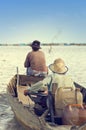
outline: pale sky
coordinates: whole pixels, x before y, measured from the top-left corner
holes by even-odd
[[[86,43],[86,0],[0,0],[0,43],[28,43],[33,41],[34,40],[38,40],[44,43],[54,42],[59,43],[73,43],[71,42],[78,43]]]

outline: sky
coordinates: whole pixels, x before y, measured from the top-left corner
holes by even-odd
[[[33,41],[34,40],[38,40],[43,43],[86,43],[86,0],[0,0],[0,43],[6,43],[10,44],[19,43],[28,43]]]

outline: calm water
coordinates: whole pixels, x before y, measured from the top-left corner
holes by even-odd
[[[4,46],[0,46],[0,130],[8,130],[6,129],[13,130],[23,130],[20,125],[19,125],[14,117],[13,112],[12,112],[10,107],[7,101],[6,94],[6,87],[10,79],[14,74],[15,76],[16,71],[16,67],[20,68],[19,69],[19,73],[21,74],[25,74],[25,70],[26,71],[23,64],[27,53],[31,50],[31,48],[26,46],[25,47],[21,46],[22,47]],[[86,87],[86,52],[86,46],[52,46],[52,49],[49,53],[49,49],[51,48],[43,46],[42,49],[45,53],[47,62],[47,66],[48,65],[54,61],[55,59],[60,57],[64,59],[65,62],[69,69],[68,73],[71,75],[72,75],[73,80],[81,84],[81,85]]]

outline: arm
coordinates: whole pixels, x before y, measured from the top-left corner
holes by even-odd
[[[33,92],[38,92],[39,90],[48,91],[47,83],[48,85],[51,79],[51,76],[49,76],[42,81],[40,81],[32,85],[29,89],[24,91],[24,95],[28,95],[28,93],[32,91]]]
[[[47,86],[43,84],[43,81],[40,81],[32,85],[29,89],[24,91],[24,95],[28,95],[29,92],[38,92],[39,90],[44,91],[48,90],[47,89]]]
[[[28,55],[27,55],[24,63],[24,67],[27,67],[25,68],[30,67],[29,55],[29,52]]]

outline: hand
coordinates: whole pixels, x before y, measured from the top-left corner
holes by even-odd
[[[27,96],[28,94],[28,90],[24,90],[24,95]]]
[[[46,90],[45,89],[44,94],[48,95],[48,91]]]

